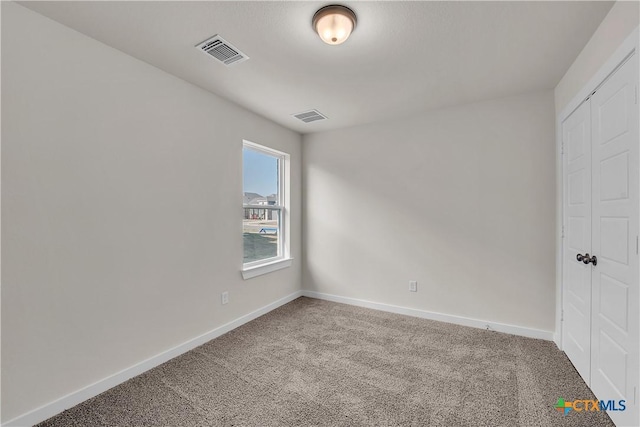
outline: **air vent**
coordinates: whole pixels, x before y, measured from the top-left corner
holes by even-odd
[[[328,118],[316,110],[309,110],[309,111],[298,113],[293,115],[293,116],[302,121],[306,123],[308,123],[321,120],[325,120]]]
[[[233,65],[247,60],[249,57],[218,35],[214,35],[214,36],[195,46],[203,52],[215,58],[227,66]]]

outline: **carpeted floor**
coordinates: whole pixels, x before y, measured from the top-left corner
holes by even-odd
[[[300,298],[288,304],[46,421],[39,426],[261,426],[388,426],[403,425],[426,426],[613,426],[605,412],[571,412],[565,416],[553,408],[557,400],[595,399],[565,356],[553,343],[306,298]]]

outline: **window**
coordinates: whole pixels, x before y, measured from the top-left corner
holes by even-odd
[[[243,148],[243,275],[245,279],[292,265],[289,255],[288,228],[288,167],[289,155],[248,141],[244,141]]]

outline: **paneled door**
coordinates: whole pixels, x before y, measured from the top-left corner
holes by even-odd
[[[562,125],[563,145],[563,155],[565,176],[564,183],[564,193],[565,237],[563,258],[564,272],[563,317],[563,348],[577,370],[588,384],[590,378],[591,336],[590,322],[591,312],[591,266],[577,260],[577,255],[589,253],[591,246],[591,137],[590,103],[587,99]]]
[[[590,387],[599,399],[626,400],[626,411],[609,411],[609,415],[617,425],[639,425],[637,398],[637,389],[639,377],[639,337],[640,330],[638,278],[639,273],[638,254],[639,193],[640,177],[638,171],[639,145],[638,124],[639,115],[636,88],[638,78],[637,55],[633,55],[591,96],[592,174],[592,251],[597,257],[597,265],[592,267],[591,371]]]
[[[640,308],[638,239],[640,218],[640,148],[638,94],[638,55],[634,53],[579,107],[562,123],[563,166],[563,349],[577,370],[599,400],[615,401],[615,406],[609,406],[607,412],[617,426],[640,426],[640,408],[638,404],[638,385],[640,381]]]

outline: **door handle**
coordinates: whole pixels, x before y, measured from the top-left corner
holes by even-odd
[[[585,265],[586,264],[592,263],[595,267],[597,264],[597,258],[595,255],[591,256],[587,253],[584,255],[577,253],[576,258],[578,262],[582,261]]]

